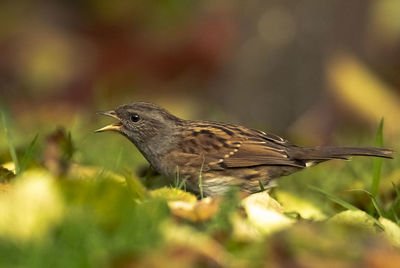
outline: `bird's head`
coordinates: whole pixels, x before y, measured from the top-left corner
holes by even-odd
[[[168,139],[168,135],[172,133],[181,124],[183,120],[176,117],[164,109],[154,104],[145,102],[135,102],[130,104],[119,106],[116,110],[98,113],[100,114],[112,117],[118,120],[116,122],[99,129],[95,132],[114,131],[121,133],[139,147],[143,147],[141,145],[150,143],[154,138],[163,139]]]

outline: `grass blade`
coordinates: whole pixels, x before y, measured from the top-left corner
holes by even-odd
[[[20,167],[20,171],[21,173],[25,171],[29,162],[32,158],[35,148],[39,136],[37,133],[25,151],[24,155],[21,161]]]
[[[266,191],[265,190],[264,186],[260,180],[258,180],[259,185],[260,189],[260,192]]]
[[[17,155],[15,147],[12,141],[12,139],[4,113],[1,112],[1,117],[3,128],[7,141],[9,147],[9,151],[13,162],[14,162],[15,167],[15,171],[16,175],[19,175],[20,173],[20,166]]]
[[[310,184],[308,187],[313,190],[318,192],[321,193],[326,196],[332,201],[335,203],[336,203],[349,210],[358,210],[363,211],[358,208],[347,202],[329,193],[321,189],[314,186],[310,186]],[[371,216],[370,216],[371,218],[378,227],[382,230],[384,230],[384,226],[375,218]]]
[[[187,178],[181,179],[180,176],[179,166],[176,166],[176,175],[174,179],[173,185],[170,185],[174,188],[179,189],[177,190],[182,190],[186,191],[186,184]]]
[[[371,188],[371,192],[370,192],[375,198],[377,194],[378,194],[381,174],[382,164],[382,158],[376,158],[374,159],[373,168],[373,175]],[[377,132],[376,137],[375,145],[378,147],[382,147],[383,145],[383,133],[384,119],[382,118],[379,124]]]
[[[329,198],[332,202],[336,203],[349,210],[358,210],[360,209],[356,207],[346,201],[343,200],[338,197],[335,196],[321,189],[314,186],[309,185],[308,187],[313,190],[317,192],[321,193]]]
[[[199,186],[198,184],[199,188],[201,200],[202,199],[204,198],[203,189],[203,182],[202,173],[205,160],[204,156],[203,154],[203,159],[202,164],[200,169],[199,180]]]
[[[377,212],[380,217],[386,217],[386,214],[382,209],[374,196],[370,195],[371,200]]]
[[[399,188],[397,188],[395,184],[392,182],[393,187],[396,193],[396,198],[392,205],[392,207],[395,209],[399,209],[400,211],[400,192]]]
[[[392,182],[393,187],[396,194],[396,198],[395,199],[392,203],[389,208],[389,211],[392,211],[393,217],[397,224],[400,224],[398,217],[399,217],[400,209],[400,191],[398,187]]]
[[[371,194],[373,193],[371,193],[366,190],[361,189],[351,190],[353,191],[359,191],[367,194],[370,198],[373,206],[380,217],[387,217],[387,213],[384,210],[380,205],[376,197]],[[369,214],[371,214],[370,212]]]
[[[390,211],[392,215],[392,218],[395,223],[400,226],[400,222],[395,210],[392,208],[391,207]]]
[[[63,152],[67,161],[70,161],[72,158],[76,150],[76,149],[73,142],[71,133],[69,130],[65,139],[62,144]]]

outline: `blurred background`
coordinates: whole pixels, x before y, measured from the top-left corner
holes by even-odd
[[[15,143],[26,142],[39,132],[45,133],[60,126],[72,131],[72,136],[83,142],[78,147],[82,148],[87,140],[92,140],[93,147],[104,146],[104,136],[94,136],[93,129],[103,126],[95,112],[99,110],[107,110],[124,103],[139,100],[155,102],[185,118],[229,121],[277,133],[303,144],[340,143],[341,135],[353,133],[352,144],[361,145],[361,136],[373,137],[379,120],[385,117],[385,136],[395,141],[400,129],[400,97],[400,2],[391,0],[332,0],[328,1],[308,0],[299,2],[286,0],[204,1],[171,0],[157,1],[129,1],[85,0],[81,1],[45,0],[19,0],[0,2],[0,101],[2,109],[6,111],[15,130],[14,134]],[[0,146],[6,146],[4,141],[0,141]],[[115,139],[120,145],[122,139]]]
[[[227,121],[278,134],[300,145],[336,144],[358,146],[380,146],[379,122],[384,118],[384,146],[400,150],[400,0],[217,0],[143,0],[121,1],[99,0],[1,0],[0,5],[0,267],[11,267],[131,267],[236,267],[262,267],[265,262],[275,267],[398,267],[400,255],[392,245],[400,246],[400,157],[382,162],[371,158],[358,158],[350,162],[332,161],[278,180],[279,186],[270,193],[285,208],[264,199],[250,204],[259,218],[245,211],[234,192],[227,195],[219,207],[219,203],[196,201],[196,197],[176,191],[184,186],[178,176],[173,183],[151,172],[146,161],[127,139],[114,133],[93,133],[113,120],[97,116],[95,112],[138,100],[154,102],[183,118]],[[268,234],[274,230],[263,219],[275,221],[284,217],[297,222],[291,228],[265,239],[259,234]],[[168,207],[166,201],[182,201],[193,208],[185,218],[175,214],[181,207]],[[337,222],[357,224],[348,229],[327,225],[335,217]],[[392,243],[381,242],[385,234]],[[175,188],[152,190],[167,185]],[[369,232],[376,228],[376,237]],[[204,222],[198,217],[208,215]],[[281,214],[269,214],[271,209]]]

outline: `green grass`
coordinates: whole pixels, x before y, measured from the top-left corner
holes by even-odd
[[[20,173],[21,173],[27,169],[30,162],[33,160],[35,151],[37,148],[37,143],[39,135],[37,133],[26,149],[21,161],[20,168]]]
[[[137,255],[144,251],[157,248],[163,241],[159,224],[169,215],[167,206],[164,200],[148,199],[140,204],[133,202],[130,195],[123,186],[108,180],[103,180],[95,183],[81,182],[64,182],[59,185],[63,192],[63,196],[68,201],[68,206],[61,222],[53,226],[42,242],[31,241],[23,243],[16,243],[2,239],[0,241],[0,267],[97,267],[108,266],[118,261],[119,256],[123,257],[126,254]]]
[[[351,210],[359,210],[359,209],[351,204],[340,198],[321,189],[310,185],[309,188],[324,195],[332,201],[346,209]]]
[[[179,189],[177,190],[182,190],[186,191],[186,183],[187,179],[185,178],[182,179],[180,175],[180,171],[178,165],[176,168],[176,176],[175,174],[173,185],[170,185],[174,188]]]
[[[287,212],[283,206],[282,215],[297,215],[289,218],[295,223],[280,231],[265,236],[249,222],[248,212],[241,204],[242,198],[234,187],[217,202],[218,209],[206,220],[193,220],[179,217],[168,205],[169,200],[184,202],[195,199],[189,195],[177,195],[177,190],[171,191],[164,189],[155,195],[152,188],[170,184],[166,179],[154,174],[149,170],[140,178],[135,174],[145,162],[136,149],[115,135],[97,135],[65,131],[60,142],[54,144],[62,153],[58,161],[66,163],[68,168],[64,174],[54,174],[46,168],[43,154],[46,150],[48,133],[27,137],[26,141],[15,146],[12,139],[13,135],[2,114],[2,127],[6,134],[9,159],[17,163],[19,179],[0,180],[0,209],[9,195],[2,192],[2,185],[18,190],[38,171],[45,170],[55,187],[37,188],[24,192],[24,197],[8,203],[13,215],[22,215],[5,227],[1,223],[6,217],[0,219],[0,267],[65,267],[166,266],[215,267],[217,262],[221,267],[251,267],[295,265],[303,263],[314,264],[358,266],[364,265],[371,246],[383,252],[394,245],[382,238],[389,227],[381,222],[383,217],[400,226],[400,183],[388,181],[399,168],[399,159],[376,162],[371,169],[372,158],[358,158],[353,161],[334,161],[320,165],[278,180],[280,187],[274,188],[271,192],[286,191],[301,202],[307,202],[328,216],[327,220],[301,219],[302,207],[296,207]],[[60,218],[49,223],[42,235],[22,239],[14,237],[13,232],[18,233],[18,218],[23,223],[32,217],[39,220],[51,215],[52,211],[58,211]],[[30,215],[31,207],[24,208],[23,204],[27,202],[31,205],[53,192],[57,199],[49,199],[35,215]],[[344,219],[365,226],[365,221],[378,228],[368,229],[328,220],[335,216],[350,217]],[[185,191],[186,184],[178,170],[172,186]],[[377,146],[383,146],[383,120],[377,131]],[[208,211],[207,204],[202,203],[194,213],[195,217]],[[84,176],[77,176],[80,169],[90,171]],[[368,212],[365,217],[358,218],[359,212]],[[202,191],[202,178],[200,170],[199,187]],[[28,223],[22,230],[30,230]],[[7,228],[7,233],[2,233],[2,229]],[[265,190],[260,183],[261,192]]]
[[[372,174],[373,172],[371,187],[371,192],[364,189],[360,189],[352,190],[350,191],[356,192],[360,192],[364,193],[369,197],[371,204],[367,207],[366,211],[370,216],[378,219],[382,217],[387,218],[391,220],[399,225],[400,210],[396,210],[398,205],[397,205],[399,198],[399,191],[394,183],[393,188],[397,196],[391,204],[387,204],[387,209],[384,207],[378,197],[383,162],[383,158],[375,158],[373,163],[373,167]],[[309,186],[309,188],[324,195],[333,202],[349,210],[359,210],[361,209],[340,198],[322,189],[313,186]],[[383,130],[384,122],[383,117],[379,124],[376,136],[376,147],[383,147]],[[383,229],[384,227],[377,221],[374,222]]]
[[[372,179],[371,192],[372,196],[376,197],[379,191],[379,185],[381,176],[382,164],[383,161],[382,158],[376,158],[374,159],[373,170],[373,175]],[[375,145],[378,147],[383,147],[383,133],[384,119],[382,118],[379,124],[376,136],[376,140]]]
[[[200,193],[200,198],[202,199],[204,198],[203,189],[203,177],[202,173],[203,171],[204,163],[205,159],[203,154],[203,159],[201,167],[199,173],[199,180],[198,184]]]
[[[5,135],[9,149],[10,154],[13,162],[15,166],[16,175],[18,176],[20,174],[21,170],[15,147],[13,142],[12,140],[12,136],[10,133],[6,118],[3,112],[0,113],[1,117],[2,127],[5,134]]]

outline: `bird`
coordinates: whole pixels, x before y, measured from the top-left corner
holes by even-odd
[[[267,188],[274,179],[299,171],[322,162],[334,159],[347,159],[352,156],[368,156],[388,158],[393,158],[393,150],[385,148],[324,146],[306,147],[297,146],[285,139],[273,134],[235,124],[219,122],[196,120],[187,120],[177,117],[158,105],[147,102],[133,102],[118,107],[114,110],[98,113],[114,118],[116,122],[99,129],[95,132],[111,131],[120,133],[133,143],[156,171],[165,177],[174,180],[178,179],[185,182],[186,189],[192,192],[206,196],[220,196],[234,186],[245,192],[254,193]]]

